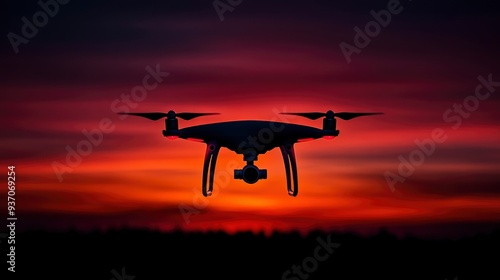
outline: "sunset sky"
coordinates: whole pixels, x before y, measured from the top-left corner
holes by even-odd
[[[7,1],[1,29],[5,37],[0,49],[2,106],[0,122],[2,127],[1,156],[2,179],[6,180],[7,166],[15,164],[17,174],[17,202],[20,227],[27,229],[106,229],[124,226],[158,229],[253,231],[334,229],[368,232],[384,226],[397,232],[432,235],[474,233],[496,227],[500,221],[500,86],[490,86],[490,95],[480,100],[474,95],[482,78],[500,82],[500,32],[495,22],[500,14],[485,1],[474,2],[473,6],[450,1],[401,1],[401,13],[392,15],[390,22],[358,53],[352,54],[348,63],[339,46],[343,41],[354,46],[355,26],[362,28],[373,19],[369,11],[387,9],[387,1],[244,1],[225,14],[222,22],[211,1],[122,1],[104,4],[99,1],[72,1],[59,7],[59,12],[15,53],[6,34],[11,32],[22,35],[23,17],[31,18],[42,8],[35,2]],[[205,143],[163,138],[164,122],[128,116],[123,119],[112,110],[112,104],[141,84],[149,66],[170,73],[156,88],[148,91],[145,100],[133,104],[131,111],[219,112],[220,115],[179,122],[180,127],[230,120],[277,120],[322,128],[322,121],[289,116],[279,116],[277,112],[310,111],[376,111],[385,114],[338,122],[339,136],[332,140],[321,139],[295,145],[300,188],[298,197],[287,196],[284,168],[279,148],[260,156],[255,165],[268,170],[268,178],[251,185],[232,178],[233,171],[226,166],[236,162],[239,169],[245,165],[242,156],[225,149],[220,151],[216,173],[227,179],[208,200],[201,196],[201,180]],[[435,129],[442,129],[445,137],[405,181],[396,183],[392,192],[384,176],[386,172],[398,173],[401,156],[406,159],[418,148],[414,142],[432,138]],[[54,171],[54,161],[66,166],[67,149],[77,149],[78,143],[87,139],[81,131],[98,129],[101,119],[110,119],[113,131],[103,134],[103,140],[59,179]],[[178,208],[197,210],[186,220]],[[465,116],[453,111],[466,100]],[[478,90],[484,97],[489,91],[486,85]]]

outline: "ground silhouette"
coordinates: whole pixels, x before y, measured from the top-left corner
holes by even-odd
[[[276,232],[269,236],[244,232],[231,235],[224,232],[165,232],[135,229],[122,229],[118,230],[84,232],[71,231],[65,232],[28,231],[19,233],[16,242],[16,276],[26,279],[126,279],[130,280],[153,279],[362,279],[456,279],[499,279],[500,231],[456,240],[406,238],[399,238],[383,230],[376,235],[365,237],[354,234],[316,231],[304,236],[297,233],[282,233]],[[315,250],[323,242],[332,242],[340,244],[330,253],[324,248],[318,250],[324,260],[315,260]],[[292,265],[303,265],[305,259],[308,266],[318,265],[313,272],[297,275],[293,270]]]

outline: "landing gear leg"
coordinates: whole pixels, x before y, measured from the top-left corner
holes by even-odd
[[[216,162],[220,147],[216,142],[211,142],[207,144],[207,145],[204,163],[202,179],[202,192],[205,197],[212,195],[213,189],[213,185],[214,177]],[[208,190],[207,187],[207,177],[209,177],[208,184]],[[210,171],[210,174],[207,173]]]
[[[298,193],[298,179],[296,162],[293,144],[287,144],[279,146],[284,160],[284,162],[287,181],[287,186],[288,194],[295,197]],[[292,177],[293,179],[293,189],[292,186]],[[290,169],[291,166],[291,171]]]

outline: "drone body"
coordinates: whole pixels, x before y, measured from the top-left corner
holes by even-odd
[[[346,120],[361,116],[380,114],[382,113],[334,113],[330,111],[323,113],[316,112],[310,113],[285,113],[306,117],[312,119],[323,117],[323,129],[290,123],[251,120],[241,121],[234,121],[206,124],[179,129],[177,117],[187,120],[197,117],[207,115],[213,115],[214,113],[177,113],[170,111],[166,113],[120,113],[131,115],[141,116],[153,120],[158,120],[165,117],[165,130],[162,131],[164,136],[170,139],[178,138],[202,142],[207,144],[203,168],[202,183],[202,192],[204,196],[210,196],[213,191],[213,185],[216,162],[220,148],[223,147],[242,155],[247,164],[242,170],[234,170],[234,179],[241,179],[250,184],[256,183],[259,179],[267,179],[267,170],[259,168],[253,164],[258,159],[258,155],[279,147],[283,157],[287,181],[287,188],[289,196],[296,196],[298,192],[298,183],[297,168],[294,150],[295,143],[321,138],[330,139],[340,134],[336,127],[336,117]]]

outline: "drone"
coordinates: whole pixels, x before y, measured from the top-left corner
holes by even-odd
[[[223,147],[242,155],[246,165],[241,169],[234,169],[234,179],[240,179],[249,184],[253,184],[262,179],[267,179],[267,170],[258,168],[254,163],[260,154],[263,154],[279,146],[284,161],[287,183],[287,190],[289,195],[295,197],[298,193],[298,180],[296,159],[293,144],[321,138],[332,139],[340,134],[336,127],[336,117],[346,121],[357,117],[384,114],[379,112],[336,112],[330,110],[325,113],[317,112],[302,112],[298,113],[282,112],[281,114],[295,115],[315,120],[323,117],[323,129],[302,125],[272,121],[246,120],[212,123],[188,127],[179,129],[178,118],[185,120],[190,120],[198,117],[219,114],[217,113],[196,113],[190,112],[176,113],[172,110],[167,113],[159,112],[138,113],[130,112],[121,112],[117,114],[140,116],[155,121],[165,118],[165,128],[162,132],[163,136],[169,139],[184,139],[203,143],[207,145],[205,154],[202,177],[202,194],[206,197],[212,195],[216,162],[220,148]]]

